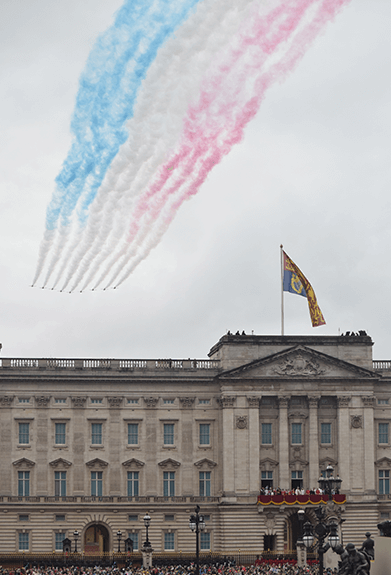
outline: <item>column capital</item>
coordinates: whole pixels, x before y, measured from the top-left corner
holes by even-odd
[[[372,409],[375,405],[375,397],[373,396],[361,396],[361,397],[364,407],[372,407]]]
[[[260,398],[258,397],[247,397],[248,407],[251,408],[259,408]]]
[[[351,397],[349,396],[339,396],[337,397],[338,407],[341,408],[349,407],[350,401],[351,401]]]
[[[319,404],[320,396],[308,396],[308,402],[310,409],[317,409]]]
[[[288,408],[288,404],[291,396],[286,395],[284,396],[279,396],[278,398],[279,406],[280,410],[282,408]]]
[[[234,407],[236,398],[233,396],[222,396],[224,397],[220,397],[218,400],[219,403],[221,408],[230,408]]]

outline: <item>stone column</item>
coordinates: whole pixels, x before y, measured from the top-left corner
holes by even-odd
[[[366,493],[376,494],[376,483],[374,465],[373,447],[375,443],[374,414],[374,406],[375,398],[372,396],[362,396],[362,400],[364,405],[364,489]]]
[[[337,396],[338,406],[338,472],[343,481],[341,488],[342,493],[348,493],[350,490],[350,463],[349,452],[347,452],[346,447],[350,441],[349,409],[350,397],[348,396]]]
[[[16,450],[11,450],[11,446],[15,443],[15,438],[13,441],[13,434],[18,431],[14,427],[14,425],[11,408],[14,396],[0,396],[0,459],[2,463],[0,467],[0,483],[3,495],[12,495],[12,487],[13,483],[12,478],[12,460],[17,458],[13,456]]]
[[[110,495],[121,495],[121,475],[119,471],[120,467],[120,450],[122,446],[120,440],[123,430],[121,427],[122,422],[121,421],[120,415],[123,399],[122,397],[107,397],[110,409],[109,413],[110,417],[108,423],[108,431],[109,455],[110,466],[109,467],[109,491]]]
[[[36,495],[42,495],[44,496],[49,494],[48,487],[48,426],[49,420],[47,407],[48,407],[50,400],[50,396],[35,396],[35,402],[37,407],[36,414],[36,479]]]
[[[73,425],[73,435],[70,441],[73,457],[73,464],[72,468],[73,478],[73,491],[72,495],[85,495],[85,478],[86,474],[85,463],[85,449],[88,444],[90,432],[90,428],[86,427],[85,413],[84,409],[86,404],[86,397],[78,396],[71,397],[73,409],[72,413]],[[86,485],[89,485],[89,477],[86,483]]]
[[[288,406],[289,396],[283,396],[278,398],[279,404],[279,481],[279,485],[281,489],[290,489],[289,464],[289,440],[288,417]]]
[[[235,495],[235,469],[234,446],[234,412],[235,397],[230,397],[224,396],[220,398],[220,404],[223,410],[222,417],[222,432],[223,446],[222,450],[223,456],[223,487],[222,487],[224,496],[231,497]]]
[[[249,410],[249,471],[250,475],[249,482],[249,490],[251,494],[258,494],[260,486],[259,479],[259,468],[260,446],[260,436],[259,407],[259,397],[247,397],[247,399]]]
[[[318,407],[319,397],[310,396],[308,397],[309,409],[309,484],[308,486],[310,489],[318,486],[319,470],[319,448],[318,425]]]

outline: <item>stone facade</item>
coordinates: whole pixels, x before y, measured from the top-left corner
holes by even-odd
[[[133,360],[3,359],[0,370],[0,510],[3,522],[0,552],[18,551],[47,552],[60,549],[63,536],[72,539],[75,529],[80,533],[78,549],[108,551],[117,548],[116,531],[132,539],[136,548],[141,548],[145,535],[143,516],[148,510],[152,518],[148,536],[155,550],[194,551],[194,535],[188,527],[188,517],[198,503],[206,517],[206,530],[201,539],[201,549],[222,553],[261,553],[266,546],[280,552],[294,548],[298,505],[256,505],[260,486],[315,488],[321,471],[330,463],[343,480],[342,491],[348,500],[343,504],[327,503],[328,514],[343,523],[344,542],[361,543],[367,530],[375,532],[378,520],[391,517],[389,478],[391,466],[391,362],[373,362],[370,336],[254,336],[225,334],[210,351],[208,360]],[[306,518],[315,522],[313,504],[305,505]]]

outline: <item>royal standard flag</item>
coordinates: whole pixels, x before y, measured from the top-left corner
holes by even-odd
[[[313,328],[314,327],[326,324],[322,313],[317,303],[315,293],[310,283],[295,263],[287,255],[283,250],[283,290],[292,293],[303,296],[307,298],[311,320]]]

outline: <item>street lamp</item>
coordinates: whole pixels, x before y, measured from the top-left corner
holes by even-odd
[[[298,517],[299,525],[299,533],[298,542],[300,542],[300,544],[303,544],[303,524],[305,512],[303,509],[299,509],[297,513]]]
[[[318,480],[319,485],[323,492],[329,496],[329,499],[332,499],[332,494],[337,493],[338,494],[341,486],[342,480],[338,475],[334,478],[334,468],[330,465],[328,465],[322,476]]]
[[[195,508],[195,514],[192,514],[189,519],[189,528],[196,533],[196,575],[200,575],[199,562],[199,534],[205,527],[204,516],[199,513],[200,507],[197,505]]]
[[[150,548],[151,546],[148,536],[148,529],[150,525],[151,519],[151,518],[148,511],[142,520],[144,520],[144,524],[146,528],[146,540],[144,543],[143,547],[146,548]]]
[[[319,575],[323,575],[323,557],[325,552],[330,548],[335,549],[339,543],[338,526],[335,522],[325,523],[326,513],[320,506],[315,511],[318,521],[314,528],[310,522],[306,522],[304,525],[304,530],[303,541],[308,550],[314,543],[314,533],[318,541],[319,574]],[[325,544],[325,540],[329,534],[328,543]]]
[[[122,536],[122,532],[119,530],[118,529],[116,536],[117,534],[118,544],[118,553],[120,553],[121,549],[120,550],[120,545]]]
[[[73,552],[77,553],[77,542],[79,537],[79,533],[76,529],[73,534],[75,545],[75,551]]]

